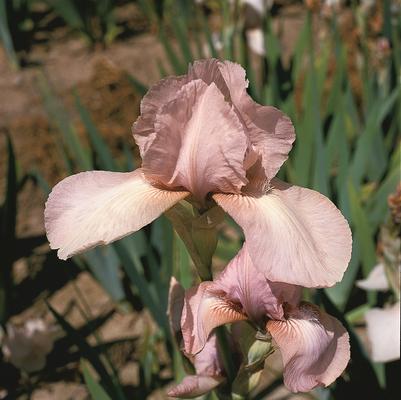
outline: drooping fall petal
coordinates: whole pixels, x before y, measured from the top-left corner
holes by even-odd
[[[349,336],[345,329],[338,320],[321,311],[311,304],[304,303],[288,313],[288,320],[272,320],[267,323],[267,328],[279,347],[282,355],[284,367],[284,383],[292,392],[307,392],[318,386],[328,386],[344,371],[350,358]]]
[[[240,305],[228,301],[214,292],[208,290],[213,287],[213,282],[202,282],[201,284],[186,291],[184,306],[181,323],[185,352],[193,355],[199,353],[204,347],[213,329],[224,324],[247,319],[246,315],[244,314]]]
[[[148,183],[144,178],[141,169],[130,173],[119,173],[100,171],[89,171],[70,176],[63,180],[54,187],[47,201],[45,211],[45,225],[48,238],[52,249],[59,249],[58,254],[59,258],[64,259],[95,246],[112,242],[140,229],[151,222],[176,203],[187,196],[187,192],[161,190]]]
[[[171,388],[166,394],[171,397],[182,398],[194,398],[203,395],[216,388],[225,378],[217,376],[189,375],[184,377],[183,381],[179,384]]]
[[[247,139],[242,126],[237,116],[215,84],[206,85],[202,80],[193,80],[181,88],[177,95],[176,99],[165,105],[161,112],[157,114],[155,122],[155,130],[157,134],[143,158],[143,165],[145,176],[150,179],[172,188],[184,188],[188,190],[198,199],[203,199],[208,192],[217,191],[238,193],[243,185],[247,183],[243,163],[247,147]]]
[[[195,397],[208,392],[218,386],[224,380],[223,371],[223,365],[218,352],[216,335],[212,334],[206,342],[202,350],[197,354],[191,358],[195,368],[196,375],[186,376],[181,383],[175,386],[169,390],[168,395],[174,397]],[[170,283],[168,309],[168,313],[171,331],[176,338],[181,339],[181,325],[180,323],[184,300],[184,289],[173,276]]]
[[[223,368],[223,363],[218,350],[217,337],[215,333],[211,334],[204,347],[199,353],[194,356],[194,366],[197,374],[200,375],[214,376],[216,377],[222,375],[224,367]]]
[[[351,233],[347,222],[335,205],[326,197],[315,191],[287,184],[275,178],[272,182],[273,187],[264,194],[254,195],[216,194],[212,197],[244,230],[249,254],[256,268],[272,281],[290,283],[307,287],[328,287],[341,280],[350,259],[352,243]]]
[[[169,396],[190,398],[202,395],[212,390],[222,383],[225,379],[223,372],[223,364],[218,351],[216,334],[212,334],[201,351],[193,357],[193,361],[196,373],[196,375],[186,376],[180,384],[172,388],[168,393]]]
[[[372,359],[376,362],[387,362],[396,360],[400,358],[400,301],[388,308],[374,308],[366,312],[365,317],[367,324],[367,331],[371,346]]]

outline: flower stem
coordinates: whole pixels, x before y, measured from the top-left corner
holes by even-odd
[[[212,270],[212,258],[217,246],[218,238],[217,225],[224,220],[224,212],[217,206],[211,208],[206,211],[201,212],[194,207],[192,215],[189,212],[188,208],[181,205],[177,205],[166,213],[166,214],[184,243],[193,260],[199,276],[202,281],[210,281],[213,279]],[[216,329],[219,350],[226,374],[228,383],[219,390],[214,391],[220,400],[232,399],[231,390],[232,384],[236,377],[236,373],[228,338],[226,328],[222,326]]]

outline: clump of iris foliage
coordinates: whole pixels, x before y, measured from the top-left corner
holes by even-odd
[[[388,222],[387,196],[395,191],[400,172],[401,95],[400,91],[401,55],[401,15],[391,17],[389,13],[390,1],[383,1],[384,12],[383,37],[390,43],[391,51],[380,71],[373,66],[363,27],[367,22],[357,17],[362,33],[359,47],[360,67],[351,73],[347,65],[347,43],[343,41],[335,14],[327,23],[328,35],[317,43],[311,27],[314,11],[307,11],[304,26],[296,39],[295,50],[288,63],[283,64],[280,43],[273,30],[271,17],[267,14],[262,24],[266,47],[266,56],[252,56],[246,44],[243,22],[237,10],[224,1],[213,2],[213,11],[221,17],[220,34],[222,46],[218,50],[203,7],[191,1],[177,1],[153,2],[144,0],[139,3],[164,48],[166,57],[159,61],[160,77],[172,74],[183,74],[192,60],[211,56],[236,61],[246,68],[250,95],[261,104],[275,105],[292,119],[297,135],[295,147],[280,172],[280,177],[294,184],[315,189],[332,199],[349,221],[353,234],[352,260],[342,282],[331,288],[310,291],[305,295],[342,321],[351,335],[352,360],[344,376],[331,387],[321,391],[322,398],[339,399],[351,398],[354,392],[369,398],[387,398],[392,382],[392,365],[374,364],[354,331],[363,320],[364,312],[384,301],[373,293],[367,294],[355,286],[355,281],[365,277],[377,263],[376,249],[380,227]],[[83,269],[89,270],[119,307],[129,309],[132,294],[136,295],[149,312],[160,329],[141,343],[140,375],[140,398],[144,398],[161,384],[157,374],[161,370],[156,343],[164,343],[170,356],[176,381],[184,375],[182,358],[171,337],[166,316],[168,289],[171,276],[176,276],[186,289],[194,282],[190,258],[183,244],[167,219],[163,216],[145,229],[104,248],[97,248],[73,259]],[[65,165],[66,175],[83,170],[102,169],[113,171],[127,171],[136,168],[135,161],[127,147],[117,162],[112,156],[89,113],[75,94],[75,105],[86,131],[90,147],[85,146],[79,138],[68,114],[57,100],[43,76],[39,83],[45,106],[51,120],[57,127],[61,137],[60,148]],[[59,314],[49,306],[56,319],[81,352],[83,376],[92,395],[97,399],[126,399],[117,374],[107,356],[107,346],[93,346]],[[9,156],[6,195],[1,206],[1,259],[5,260],[0,277],[0,313],[2,325],[7,322],[7,306],[12,290],[10,274],[13,259],[11,242],[15,240],[16,195],[24,178],[17,176],[11,141],[7,146]],[[114,2],[101,2],[108,13],[90,8],[101,27],[94,33],[85,19],[89,13],[78,9],[77,2],[50,2],[70,25],[92,42],[106,42],[113,34],[111,18]],[[216,256],[225,263],[235,255],[243,240],[241,230],[228,220],[237,232],[236,238],[221,235]],[[10,19],[11,11],[1,13],[7,3],[0,0],[1,38],[13,63],[19,64],[13,48],[12,32],[7,31],[6,14]],[[148,89],[133,76],[131,80],[134,89],[143,95]],[[47,193],[49,188],[38,170],[31,174]],[[280,378],[254,397],[262,398],[281,383]],[[86,364],[91,364],[101,379],[97,383]],[[361,91],[356,94],[352,83],[356,79],[361,83]],[[129,285],[123,285],[122,275],[129,280]],[[29,6],[28,2],[19,2],[19,7]]]

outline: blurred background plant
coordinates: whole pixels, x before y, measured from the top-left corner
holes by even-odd
[[[41,214],[44,200],[54,182],[75,172],[93,169],[125,171],[138,167],[138,154],[128,130],[138,114],[138,103],[150,84],[169,74],[184,74],[190,61],[211,56],[239,62],[246,69],[251,96],[261,104],[274,105],[288,114],[296,127],[297,141],[279,176],[292,183],[313,188],[330,197],[339,206],[352,227],[354,238],[352,260],[342,282],[330,289],[308,291],[304,294],[343,322],[351,333],[352,360],[345,374],[331,388],[314,391],[308,398],[345,399],[357,394],[367,399],[397,398],[400,361],[374,363],[364,317],[373,308],[385,308],[399,301],[400,228],[399,209],[400,192],[395,189],[400,180],[401,86],[401,2],[388,0],[368,1],[223,1],[146,1],[0,0],[0,35],[6,57],[1,58],[5,94],[19,91],[28,98],[19,103],[19,115],[14,97],[3,96],[5,121],[1,126],[5,139],[0,148],[2,175],[1,225],[0,316],[4,343],[13,324],[22,325],[32,316],[46,320],[51,331],[56,323],[65,333],[56,338],[43,369],[28,373],[13,363],[9,353],[0,362],[0,385],[6,398],[85,398],[89,395],[95,399],[164,398],[163,389],[172,379],[180,380],[186,367],[168,329],[166,315],[168,287],[172,274],[187,288],[196,280],[188,252],[165,216],[139,232],[109,246],[92,250],[63,264],[46,247]],[[243,239],[241,230],[229,219],[220,228],[218,247],[214,258],[217,270],[236,254]],[[272,365],[252,394],[253,399],[270,398],[270,394],[284,393],[278,365]],[[391,292],[365,291],[355,285],[356,281],[367,278],[375,265],[385,263]],[[74,388],[72,392],[58,392],[50,385],[62,381]],[[19,72],[8,71],[5,61]],[[30,112],[31,102],[36,105],[36,113]],[[91,76],[84,64],[89,62]]]

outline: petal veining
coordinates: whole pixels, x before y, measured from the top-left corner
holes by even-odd
[[[254,149],[262,157],[262,163],[266,176],[270,181],[276,175],[279,169],[288,157],[289,152],[295,139],[295,131],[291,121],[284,113],[272,106],[262,106],[255,102],[248,94],[246,90],[248,86],[245,70],[238,64],[228,61],[221,61],[215,59],[203,60],[195,62],[189,71],[188,76],[197,79],[201,79],[208,84],[214,82],[218,88],[223,94],[226,100],[233,104],[242,124],[246,127],[246,133]]]
[[[216,194],[212,196],[220,206],[234,218],[244,231],[247,242],[248,252],[256,268],[272,281],[290,283],[307,287],[329,287],[341,280],[350,260],[352,243],[351,233],[347,222],[335,205],[326,197],[315,191],[287,184],[275,178],[272,182],[272,187],[266,194],[254,195]]]
[[[275,107],[269,106],[262,106],[253,101],[249,95],[244,94],[238,107],[245,122],[250,140],[255,150],[262,157],[262,164],[267,178],[270,180],[275,176],[282,165],[287,159],[293,143],[295,140],[295,131],[292,123],[289,117]]]
[[[176,99],[165,105],[162,111],[156,116],[155,129],[157,134],[151,145],[144,156],[143,163],[145,174],[149,179],[157,181],[168,187],[177,188],[183,187],[190,191],[195,197],[202,200],[208,192],[221,192],[238,193],[247,182],[243,165],[244,160],[247,149],[247,139],[240,121],[230,105],[225,101],[223,96],[214,83],[208,85],[201,80],[193,80],[181,88]]]
[[[120,173],[100,171],[83,172],[66,178],[57,184],[53,189],[46,203],[45,214],[45,226],[51,249],[59,249],[58,254],[59,258],[66,259],[78,253],[102,244],[107,244],[135,232],[151,222],[176,203],[187,196],[188,192],[170,191],[162,190],[153,186],[144,178],[141,169],[128,173]]]
[[[182,317],[181,324],[185,350],[187,354],[197,354],[203,349],[213,329],[224,324],[247,319],[246,315],[242,311],[238,306],[230,302],[219,296],[218,292],[214,292],[213,282],[204,282],[199,285],[190,289],[186,293]]]
[[[282,355],[284,367],[284,383],[292,392],[307,392],[318,386],[328,386],[344,371],[350,358],[349,336],[345,329],[339,321],[310,304],[304,303],[290,312],[286,321],[276,321],[272,320],[267,323],[267,328],[279,347]]]
[[[214,282],[214,290],[224,292],[226,298],[235,303],[241,304],[248,318],[259,324],[264,324],[267,316],[271,318],[278,319],[283,318],[283,311],[282,304],[285,302],[296,305],[300,302],[301,288],[297,286],[278,282],[271,282],[265,278],[265,276],[255,268],[247,250],[247,244],[245,243],[240,251],[231,261]]]
[[[245,93],[248,86],[248,82],[244,68],[239,64],[229,61],[222,61],[215,59],[208,59],[195,61],[188,71],[188,76],[193,79],[200,79],[209,85],[213,82],[215,84],[226,100],[233,104],[237,103],[242,95]]]

